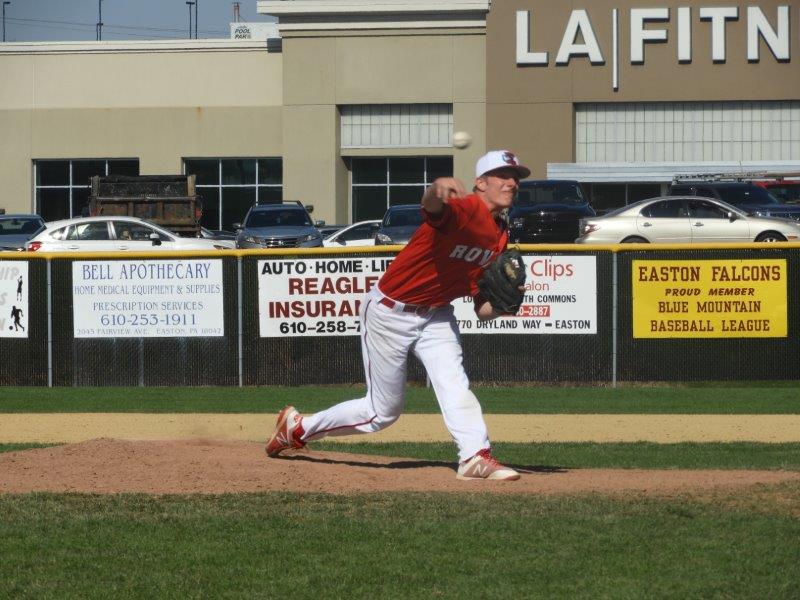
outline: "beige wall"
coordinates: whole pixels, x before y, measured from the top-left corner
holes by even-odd
[[[280,54],[269,54],[264,50],[253,51],[96,53],[30,54],[0,54],[0,105],[0,109],[115,108],[267,106],[282,106],[282,62]]]
[[[281,57],[261,50],[245,52],[199,52],[112,54],[44,54],[0,55],[0,80],[14,83],[0,87],[0,178],[4,189],[0,207],[12,212],[33,210],[32,161],[38,159],[69,158],[139,158],[141,174],[180,173],[184,157],[283,156],[282,84]]]
[[[285,38],[283,42],[284,70],[284,104],[333,104],[442,102],[465,101],[483,102],[485,98],[484,73],[484,36],[480,34],[437,34],[430,32],[414,35],[356,35],[343,33],[337,37],[320,31],[319,36],[306,35]]]
[[[464,149],[453,149],[454,167],[454,175],[463,181],[469,189],[475,178],[475,164],[478,158],[485,153],[487,148],[486,133],[486,122],[487,118],[485,102],[455,102],[453,108],[454,131],[464,131],[470,134],[472,141],[471,145]]]
[[[283,54],[269,54],[263,51],[77,53],[0,55],[0,78],[15,85],[0,87],[0,130],[17,140],[13,145],[0,143],[0,173],[6,192],[5,209],[32,210],[31,160],[49,158],[139,158],[142,174],[179,172],[183,157],[218,156],[284,156],[284,197],[315,204],[314,217],[329,222],[349,222],[349,178],[339,147],[339,104],[402,103],[453,103],[455,130],[469,131],[474,141],[468,150],[414,148],[382,152],[377,148],[372,155],[409,155],[453,153],[455,174],[471,183],[475,159],[485,150],[485,39],[482,32],[449,32],[437,36],[428,31],[408,35],[373,34],[336,36],[324,33],[285,38]]]
[[[791,62],[778,63],[761,40],[761,62],[749,65],[746,58],[746,4],[707,0],[701,6],[738,6],[740,18],[726,24],[727,63],[714,65],[710,56],[710,22],[699,22],[699,5],[692,5],[693,63],[677,63],[677,7],[690,4],[673,0],[599,0],[581,5],[543,0],[508,0],[492,3],[486,30],[306,31],[286,34],[282,54],[268,54],[263,47],[151,50],[101,51],[53,52],[0,50],[0,175],[4,192],[0,206],[12,210],[32,209],[31,161],[40,158],[139,158],[142,174],[180,172],[182,157],[221,156],[283,156],[285,197],[315,204],[315,219],[349,222],[349,176],[340,150],[338,106],[345,104],[402,103],[453,103],[454,131],[468,131],[474,143],[464,151],[447,148],[382,149],[350,151],[354,155],[411,155],[453,153],[455,175],[471,183],[475,159],[488,148],[510,148],[533,168],[534,176],[545,177],[547,162],[574,162],[573,103],[718,100],[800,99],[800,0],[760,0],[757,4],[774,23],[777,5],[791,6]],[[553,64],[570,13],[574,8],[586,8],[605,57],[605,64],[593,67],[586,58],[573,58],[566,67]],[[645,65],[630,65],[630,7],[669,7],[671,21],[647,23],[646,29],[667,29],[668,43],[645,43]],[[549,66],[516,66],[516,10],[533,11],[532,50],[549,52]],[[619,91],[611,88],[611,8],[620,9]]]
[[[284,38],[284,135],[286,149],[284,175],[286,198],[314,198],[316,218],[349,222],[349,183],[339,147],[338,105],[349,104],[414,103],[452,103],[454,107],[454,131],[469,131],[475,141],[468,150],[454,152],[454,169],[457,175],[470,182],[474,176],[474,163],[485,147],[485,37],[481,34],[432,34],[428,32],[411,35],[333,35],[321,32],[317,35],[306,33],[301,36]],[[385,151],[377,149],[371,152],[374,156],[440,154],[442,149],[411,148]],[[309,168],[316,174],[308,177]]]
[[[574,162],[574,140],[572,103],[487,104],[487,122],[491,124],[488,135],[488,144],[493,147],[506,148],[517,153],[521,161],[532,170],[531,178],[547,178],[547,162]]]
[[[536,176],[546,176],[546,162],[573,162],[573,102],[624,102],[734,100],[773,100],[800,99],[800,38],[797,34],[800,4],[797,0],[760,0],[754,3],[740,3],[723,0],[705,0],[701,3],[690,3],[673,0],[596,0],[582,4],[541,0],[508,0],[493,3],[487,22],[487,98],[488,144],[512,147],[525,161],[530,162]],[[774,25],[777,5],[790,5],[791,62],[779,63],[761,40],[761,62],[749,64],[747,60],[747,5],[757,5]],[[605,65],[593,66],[586,57],[571,59],[569,65],[555,66],[555,59],[571,10],[586,8],[605,60]],[[645,43],[645,64],[633,66],[630,61],[630,12],[632,8],[669,7],[670,21],[646,23],[645,29],[667,29],[668,43]],[[729,21],[726,26],[727,62],[714,64],[711,57],[711,23],[699,20],[699,6],[738,6],[739,21]],[[531,10],[533,17],[531,51],[548,51],[549,66],[516,66],[516,19],[517,10]],[[692,9],[692,63],[680,64],[677,57],[677,7],[690,5]],[[619,8],[619,90],[612,90],[611,8]]]
[[[18,110],[14,111],[0,110],[0,181],[2,185],[0,196],[0,208],[4,208],[8,212],[18,212],[27,213],[32,210],[32,192],[31,134],[33,112],[29,110]]]
[[[337,156],[338,144],[338,119],[336,107],[332,105],[305,105],[301,106],[287,106],[284,110],[284,157],[283,164],[284,198],[288,200],[299,200],[304,204],[313,204],[315,208],[312,217],[316,220],[324,220],[328,223],[349,222],[337,210],[336,198],[347,197],[346,172]]]

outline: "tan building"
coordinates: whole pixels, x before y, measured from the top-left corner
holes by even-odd
[[[581,5],[534,0],[430,1],[414,0],[270,0],[258,2],[258,12],[277,16],[281,40],[195,40],[166,42],[0,43],[0,180],[4,183],[0,206],[8,211],[39,212],[49,219],[78,214],[86,201],[88,176],[97,173],[196,173],[204,201],[206,226],[230,228],[252,203],[294,198],[315,205],[314,217],[337,223],[379,217],[389,204],[417,201],[425,185],[438,175],[452,172],[470,182],[475,158],[488,148],[509,147],[533,168],[535,177],[580,179],[600,209],[660,193],[676,173],[800,169],[800,1],[760,1],[744,4],[708,0],[693,6],[671,0],[621,1],[597,0]],[[474,141],[466,150],[452,148],[452,132],[467,131]]]

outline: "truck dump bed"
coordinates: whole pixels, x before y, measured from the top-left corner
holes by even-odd
[[[95,176],[91,178],[91,191],[89,199],[89,211],[92,216],[130,216],[147,220],[185,237],[194,237],[199,233],[202,210],[201,202],[195,191],[195,175],[164,175],[122,176]]]

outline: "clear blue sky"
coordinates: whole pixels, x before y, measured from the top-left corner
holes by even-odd
[[[5,8],[6,41],[75,41],[96,39],[96,24],[98,20],[98,0],[13,0]],[[102,0],[102,40],[184,39],[189,36],[189,9],[184,0]],[[230,24],[233,20],[233,2],[226,0],[198,0],[198,38],[230,38]],[[240,1],[240,21],[250,22],[275,20],[258,14],[256,0]]]

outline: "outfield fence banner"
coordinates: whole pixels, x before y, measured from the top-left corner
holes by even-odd
[[[10,385],[69,386],[150,386],[356,384],[364,381],[357,313],[363,293],[374,285],[396,254],[396,248],[352,248],[174,253],[46,254],[0,253],[0,383]],[[453,302],[462,335],[464,366],[471,381],[492,384],[519,382],[610,384],[621,382],[682,381],[797,380],[800,357],[800,244],[733,244],[725,246],[521,246],[529,278],[520,314],[479,326],[468,298]],[[408,380],[425,384],[427,374],[412,353],[408,367]],[[10,313],[18,307],[19,330]]]
[[[28,261],[0,261],[0,337],[7,338],[28,338]]]
[[[661,250],[638,246],[616,253],[618,264],[617,356],[618,362],[616,373],[619,381],[711,381],[798,380],[800,376],[797,366],[800,362],[800,289],[798,277],[800,270],[800,245],[792,243],[724,246]],[[656,331],[640,337],[634,327],[653,328],[647,320],[692,320],[691,314],[704,316],[696,318],[712,322],[705,332]],[[659,281],[664,267],[673,268],[679,281]],[[770,337],[756,331],[756,321],[769,320]],[[678,313],[659,313],[658,301],[688,303],[661,305],[662,310],[687,311]],[[672,329],[684,329],[683,323]],[[668,295],[666,290],[679,290]],[[656,329],[667,328],[658,323]],[[668,270],[665,278],[673,277]],[[751,304],[732,303],[736,300]]]
[[[460,298],[453,302],[455,315],[462,335],[479,334],[571,334],[578,333],[597,334],[597,262],[595,256],[572,256],[536,255],[523,257],[527,273],[524,299],[518,314],[487,321],[481,321],[477,319],[472,298]]]
[[[391,261],[387,258],[363,257],[341,258],[329,256],[310,259],[298,259],[262,260],[258,261],[259,332],[262,337],[300,336],[358,336],[360,331],[359,309],[362,296],[375,285]]]
[[[94,261],[76,261],[72,263],[74,338],[211,337],[224,335],[222,271],[222,259],[188,259],[184,260]]]
[[[632,271],[633,336],[637,338],[710,338],[771,337],[782,338],[787,336],[787,259],[745,259],[741,260],[651,261],[634,261]]]

